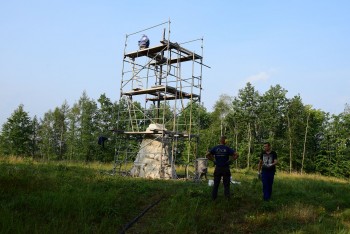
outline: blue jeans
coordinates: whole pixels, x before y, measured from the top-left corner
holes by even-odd
[[[262,175],[263,193],[263,199],[266,201],[270,199],[272,194],[272,189],[274,178],[275,171],[270,171],[264,170],[266,171],[262,171]]]

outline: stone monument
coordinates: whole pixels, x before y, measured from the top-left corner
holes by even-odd
[[[164,141],[164,136],[162,136],[163,132],[167,130],[160,124],[150,124],[146,130],[144,139],[143,139],[132,168],[130,171],[131,176],[136,177],[155,179],[159,178],[164,179],[169,179],[176,178],[176,173],[174,163],[172,163],[171,150],[168,142]]]

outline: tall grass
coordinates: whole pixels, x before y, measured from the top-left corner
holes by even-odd
[[[105,172],[111,169],[113,165],[74,163],[41,163],[30,159],[0,158],[0,233],[117,233],[151,204],[162,198],[161,202],[152,208],[129,229],[126,233],[293,233],[350,233],[350,190],[348,181],[314,175],[292,175],[279,172],[276,176],[272,200],[268,202],[262,202],[261,183],[254,172],[246,171],[233,171],[234,180],[241,181],[241,185],[231,185],[232,199],[228,200],[224,199],[221,185],[218,198],[214,203],[210,197],[211,189],[205,181],[199,183],[183,180],[149,180],[111,175]],[[208,175],[212,174],[211,168]]]

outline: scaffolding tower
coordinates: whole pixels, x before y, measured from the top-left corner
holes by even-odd
[[[122,173],[126,173],[131,162],[139,150],[141,140],[146,136],[151,134],[170,147],[171,163],[173,167],[181,158],[183,163],[187,166],[198,158],[198,149],[200,124],[199,109],[201,105],[202,77],[203,65],[203,38],[181,43],[170,41],[170,21],[166,22],[134,33],[126,35],[123,59],[122,74],[120,89],[120,98],[118,106],[118,127],[114,131],[117,137],[117,143],[115,155],[115,169]],[[137,47],[138,40],[144,33],[149,37],[151,42],[149,48],[141,48]],[[150,123],[160,127],[153,129],[149,129]],[[200,54],[196,53],[193,48],[199,49]],[[190,176],[186,166],[186,177]],[[191,46],[192,50],[183,46]],[[157,37],[161,39],[155,43]]]

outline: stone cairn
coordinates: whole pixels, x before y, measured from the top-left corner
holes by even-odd
[[[148,178],[153,179],[169,179],[176,178],[176,174],[175,167],[171,162],[171,154],[169,145],[166,141],[162,142],[161,132],[166,130],[163,125],[157,124],[150,124],[146,131],[145,137],[143,139],[132,168],[130,171],[130,175],[134,177]]]

